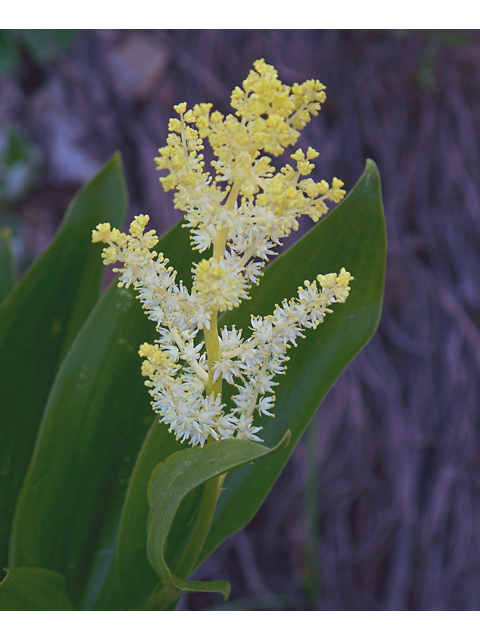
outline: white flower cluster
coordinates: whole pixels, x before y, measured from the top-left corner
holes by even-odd
[[[322,322],[332,303],[346,301],[351,275],[342,268],[341,273],[317,277],[317,282],[306,282],[298,290],[298,298],[283,302],[269,317],[251,317],[251,336],[244,338],[240,329],[223,327],[218,338],[219,350],[217,359],[209,365],[204,343],[196,340],[200,331],[209,332],[212,313],[198,292],[198,285],[194,284],[191,291],[176,281],[176,273],[163,255],[150,250],[157,240],[153,232],[143,233],[149,216],[136,216],[130,228],[130,235],[121,233],[106,223],[99,225],[93,233],[93,242],[107,242],[102,256],[107,264],[119,261],[125,265],[120,269],[119,286],[134,285],[148,317],[156,323],[159,335],[154,345],[142,344],[139,353],[143,357],[142,374],[149,378],[146,383],[153,398],[152,406],[178,438],[203,445],[210,435],[213,439],[237,437],[260,441],[257,434],[262,427],[254,425],[254,414],[270,416],[275,400],[273,389],[277,384],[273,377],[284,372],[287,350],[307,328],[315,328]],[[234,408],[228,413],[220,395],[212,391],[208,394],[209,368],[213,385],[223,380],[236,387],[237,393],[233,397]]]
[[[332,303],[346,301],[352,278],[346,270],[319,277],[313,282],[305,281],[296,298],[285,300],[267,317],[251,317],[251,335],[245,336],[234,327],[218,329],[218,314],[238,306],[248,295],[249,286],[257,283],[263,267],[283,238],[298,227],[298,216],[306,214],[316,221],[327,211],[326,199],[338,203],[344,196],[343,183],[335,177],[331,185],[305,178],[315,167],[310,161],[319,154],[310,147],[306,153],[298,149],[291,157],[296,161],[296,170],[288,164],[276,173],[263,152],[278,155],[298,138],[298,132],[319,109],[325,98],[324,87],[316,80],[288,88],[280,82],[273,67],[258,60],[242,88],[235,89],[231,99],[239,117],[210,113],[211,105],[198,105],[188,112],[184,103],[175,107],[180,119],[171,119],[167,146],[160,150],[157,167],[169,171],[161,180],[165,189],[176,189],[175,206],[185,211],[186,226],[191,228],[192,246],[201,253],[213,247],[213,256],[193,265],[193,284],[190,291],[176,279],[176,273],[163,255],[152,251],[158,240],[154,231],[145,232],[148,216],[136,216],[127,235],[105,223],[98,225],[93,234],[93,241],[107,243],[102,255],[106,264],[121,262],[119,286],[134,286],[148,316],[157,325],[158,337],[154,345],[142,344],[139,354],[144,358],[142,369],[153,398],[152,407],[180,440],[202,445],[209,439],[239,438],[260,441],[258,419],[263,415],[271,416],[275,400],[275,376],[284,373],[288,350],[307,328],[316,328],[324,319]],[[202,150],[204,137],[208,138],[217,160],[212,163],[216,173],[215,182],[204,169]],[[236,388],[229,410],[222,400],[222,381]],[[224,191],[217,185],[226,182]]]

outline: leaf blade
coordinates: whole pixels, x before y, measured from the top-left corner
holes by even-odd
[[[0,404],[0,506],[0,559],[2,567],[6,565],[8,541],[14,508],[33,449],[41,418],[53,380],[63,357],[98,297],[103,269],[100,258],[100,248],[91,245],[91,230],[97,223],[108,219],[112,224],[121,225],[125,214],[127,201],[120,157],[116,153],[89,183],[79,191],[70,204],[58,234],[50,246],[34,264],[0,307],[0,388],[2,396]]]
[[[167,538],[179,505],[189,492],[211,479],[244,465],[259,460],[277,452],[287,445],[290,436],[288,431],[281,441],[274,447],[270,449],[253,442],[237,440],[223,440],[209,444],[202,448],[190,448],[174,453],[157,465],[152,474],[149,490],[150,509],[148,518],[147,553],[151,564],[168,590],[177,590],[190,592],[205,591],[219,591],[227,600],[230,590],[225,581],[218,581],[214,583],[196,582],[188,582],[181,577],[175,576],[167,563],[165,556]]]
[[[325,395],[347,365],[368,342],[377,328],[381,314],[386,255],[386,234],[381,195],[380,177],[375,164],[368,160],[365,172],[347,198],[298,242],[266,269],[261,294],[252,293],[252,299],[238,309],[225,315],[221,322],[241,328],[248,327],[250,315],[265,315],[272,312],[275,302],[295,295],[297,287],[306,279],[313,280],[318,273],[338,272],[343,265],[355,277],[349,297],[344,305],[336,305],[334,313],[317,330],[308,332],[296,349],[291,351],[287,372],[277,388],[276,418],[265,420],[264,438],[267,445],[281,437],[287,429],[293,433],[290,443],[277,457],[261,461],[253,468],[241,468],[229,475],[225,490],[221,495],[213,523],[200,558],[199,565],[227,537],[247,524],[258,510]]]
[[[155,326],[145,315],[131,290],[121,289],[113,282],[82,327],[59,371],[45,411],[36,449],[16,508],[11,547],[11,562],[13,566],[37,566],[59,572],[66,577],[67,591],[75,605],[81,600],[94,559],[105,551],[97,546],[102,537],[114,538],[116,534],[105,536],[102,527],[116,527],[117,514],[121,511],[132,468],[154,415],[140,370],[139,345],[145,341],[153,341],[156,335]],[[182,270],[182,256],[191,256],[189,235],[180,223],[161,239],[156,249],[177,257],[176,265],[180,277],[189,280],[191,259],[187,259],[188,266]],[[94,606],[95,594],[89,594],[85,599]]]

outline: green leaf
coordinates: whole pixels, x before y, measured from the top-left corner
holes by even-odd
[[[66,577],[67,593],[75,605],[82,599],[94,607],[98,588],[88,577],[93,568],[106,579],[113,556],[110,546],[105,549],[101,541],[114,538],[132,469],[154,415],[150,405],[150,398],[141,375],[141,361],[137,349],[143,341],[154,341],[156,334],[155,326],[145,315],[132,290],[119,289],[114,282],[89,316],[58,372],[43,419],[38,441],[16,510],[11,548],[13,566],[36,566],[57,571]],[[192,258],[188,232],[179,224],[160,240],[156,249],[178,258],[174,264],[185,281],[189,280]],[[87,580],[93,592],[83,594]],[[185,255],[185,267],[182,272],[182,259]]]
[[[265,458],[271,454],[277,452],[286,446],[290,437],[288,432],[276,447],[269,449],[253,442],[236,440],[225,440],[206,445],[203,449],[198,447],[186,449],[173,454],[156,466],[152,474],[149,490],[150,509],[148,519],[148,528],[147,551],[150,562],[158,574],[172,601],[179,591],[194,592],[202,591],[219,592],[227,599],[231,588],[227,581],[205,582],[188,582],[181,576],[174,575],[167,564],[165,556],[167,537],[172,526],[175,514],[181,502],[189,492],[211,479],[249,463]]]
[[[67,578],[67,591],[74,601],[79,597],[95,552],[92,544],[101,536],[101,525],[111,518],[109,504],[112,499],[121,507],[131,466],[129,450],[138,451],[152,418],[148,395],[142,381],[134,388],[129,384],[133,376],[140,378],[140,362],[135,328],[146,319],[132,291],[118,288],[113,284],[89,317],[59,371],[46,408],[36,449],[24,483],[15,514],[12,543],[12,561],[14,566],[39,566],[57,571]]]
[[[74,609],[64,592],[64,578],[57,573],[43,569],[19,567],[8,571],[7,577],[0,584],[0,611],[70,611]]]
[[[0,302],[2,302],[13,288],[16,280],[16,274],[15,265],[11,248],[11,230],[6,228],[0,230]]]
[[[50,246],[31,268],[0,307],[0,566],[5,566],[8,541],[14,508],[32,453],[41,419],[50,389],[62,359],[98,298],[103,269],[100,256],[101,248],[91,243],[91,231],[99,222],[108,221],[118,226],[122,223],[126,209],[126,195],[120,157],[117,153],[90,182],[72,200],[58,234]]]
[[[289,445],[277,455],[264,459],[255,465],[238,469],[227,478],[201,558],[200,563],[228,536],[245,526],[253,517],[264,500],[324,397],[344,369],[372,337],[379,323],[382,305],[386,254],[386,235],[381,196],[380,178],[375,164],[369,159],[363,176],[342,203],[298,242],[269,266],[258,289],[252,293],[251,299],[222,317],[222,323],[247,330],[251,315],[266,315],[272,312],[276,303],[295,295],[298,287],[305,279],[314,280],[317,274],[337,272],[344,266],[356,278],[351,284],[351,292],[345,304],[335,304],[333,313],[315,330],[306,331],[306,338],[300,341],[297,348],[290,351],[287,372],[276,389],[275,417],[263,420],[264,429],[261,433],[267,446],[279,440],[288,429],[293,433]]]

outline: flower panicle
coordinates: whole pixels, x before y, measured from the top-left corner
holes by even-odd
[[[213,256],[192,265],[192,285],[190,290],[181,282],[163,254],[154,250],[159,238],[154,231],[145,231],[150,218],[146,215],[135,216],[127,235],[105,223],[97,225],[91,240],[107,244],[102,253],[104,264],[120,263],[118,287],[133,287],[148,317],[156,323],[158,336],[154,344],[143,343],[138,350],[153,408],[179,440],[202,446],[209,440],[236,438],[260,441],[261,416],[273,417],[277,376],[286,372],[287,352],[308,329],[316,329],[334,304],[346,302],[353,277],[345,269],[304,282],[293,299],[277,304],[270,316],[251,316],[249,336],[234,327],[217,329],[218,314],[236,307],[249,296],[250,285],[258,283],[264,266],[285,237],[298,228],[298,217],[306,214],[316,223],[328,210],[327,201],[337,203],[344,197],[343,182],[335,177],[330,185],[324,180],[317,182],[311,178],[318,151],[297,149],[291,156],[293,162],[276,171],[267,155],[278,155],[298,140],[300,130],[317,114],[326,97],[324,85],[315,80],[289,87],[281,83],[274,68],[259,59],[241,87],[233,90],[231,103],[236,113],[224,116],[205,103],[188,109],[185,102],[175,107],[178,118],[170,119],[168,140],[155,160],[157,168],[168,172],[160,179],[165,190],[175,189],[174,205],[185,212],[185,225],[190,228],[192,247],[200,252],[212,249]],[[212,163],[213,175],[206,171],[203,153],[204,139],[208,141],[216,158]],[[228,407],[222,399],[222,382],[235,388]]]
[[[185,212],[185,224],[190,227],[193,248],[202,252],[221,242],[225,245],[219,258],[234,257],[246,272],[248,285],[258,282],[258,269],[264,266],[266,246],[271,256],[275,254],[274,247],[299,226],[298,218],[307,214],[315,223],[328,212],[328,202],[338,203],[345,195],[342,181],[335,177],[330,185],[325,179],[318,182],[309,177],[315,167],[312,161],[320,154],[310,146],[306,152],[298,148],[291,156],[295,166],[287,164],[276,172],[268,155],[278,156],[298,140],[300,130],[317,114],[326,98],[325,86],[317,80],[310,80],[290,87],[281,83],[276,70],[262,59],[257,61],[243,85],[232,92],[231,103],[236,113],[225,116],[212,108],[211,104],[199,104],[188,110],[185,102],[174,107],[179,118],[170,118],[167,145],[159,150],[159,155],[155,160],[157,169],[168,172],[159,179],[166,190],[175,189],[174,206]],[[212,163],[213,174],[206,170],[203,152],[206,139],[215,157]]]
[[[345,302],[349,294],[352,277],[343,267],[339,274],[320,275],[314,282],[305,281],[298,291],[297,298],[282,301],[268,317],[251,317],[251,334],[247,339],[234,326],[230,329],[223,327],[219,337],[220,356],[214,364],[214,378],[223,380],[237,388],[237,393],[233,397],[234,408],[230,412],[215,394],[207,394],[208,369],[204,343],[195,340],[199,332],[208,328],[211,311],[200,302],[201,294],[194,285],[190,293],[181,283],[176,283],[175,274],[162,255],[145,248],[141,255],[138,243],[142,246],[143,230],[135,237],[122,233],[120,247],[111,238],[118,237],[118,230],[99,225],[93,233],[93,242],[106,242],[108,246],[104,253],[111,247],[116,251],[117,261],[121,262],[119,287],[133,285],[149,317],[156,322],[159,336],[154,344],[143,343],[138,354],[143,358],[142,371],[153,398],[152,406],[178,438],[203,445],[209,437],[220,439],[235,437],[261,441],[257,434],[262,428],[254,424],[254,414],[272,416],[271,410],[275,402],[274,387],[279,383],[274,380],[276,375],[284,373],[288,350],[308,328],[316,328],[324,319],[332,304]],[[145,222],[145,217],[138,216],[133,222],[140,224]],[[112,264],[107,255],[104,259],[105,264]],[[213,307],[221,302],[212,300]]]

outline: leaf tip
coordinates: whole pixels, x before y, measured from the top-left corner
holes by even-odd
[[[224,598],[224,601],[228,600],[229,597],[231,592],[231,586],[229,582],[227,581],[221,581],[222,583],[222,588],[221,592]]]
[[[115,151],[111,157],[109,162],[110,162],[113,164],[119,164],[121,167],[122,163],[122,156],[120,151],[118,150],[116,151]]]
[[[270,452],[283,450],[286,446],[287,447],[290,441],[291,437],[291,431],[287,430],[283,437],[281,439],[275,446],[270,449]]]
[[[380,182],[380,176],[379,172],[378,167],[374,160],[368,158],[366,161],[365,170],[364,174],[366,179],[372,179],[373,181]]]

